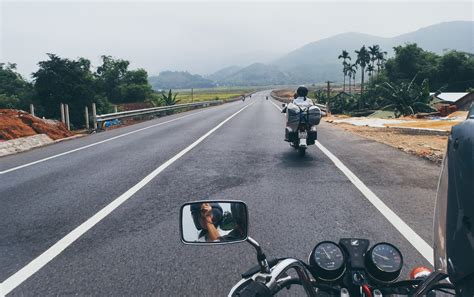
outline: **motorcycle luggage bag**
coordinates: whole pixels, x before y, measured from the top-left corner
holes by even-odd
[[[291,128],[287,127],[286,126],[285,133],[285,141],[290,142],[294,142],[298,140],[298,133],[297,131],[293,131]]]
[[[297,130],[298,125],[301,123],[306,123],[310,126],[318,125],[320,123],[321,115],[321,110],[317,106],[301,107],[291,103],[287,107],[287,113],[286,111],[287,119],[287,126],[293,130]]]
[[[317,140],[317,131],[308,131],[307,144],[308,145],[314,145],[316,140]]]

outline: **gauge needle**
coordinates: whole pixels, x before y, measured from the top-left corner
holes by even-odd
[[[373,252],[373,254],[385,260],[391,260],[389,258],[379,254],[375,252]]]
[[[329,259],[331,259],[330,255],[328,254],[324,248],[322,248],[322,249],[328,258]]]

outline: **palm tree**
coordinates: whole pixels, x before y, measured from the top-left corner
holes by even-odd
[[[380,48],[379,45],[368,46],[368,50],[370,57],[371,64],[374,68],[375,66],[375,62],[377,59],[378,53],[380,52]]]
[[[345,81],[347,74],[347,64],[346,60],[351,60],[351,58],[346,50],[343,50],[341,55],[338,56],[338,59],[343,59],[343,72],[344,76],[343,91],[345,91]]]
[[[377,73],[381,70],[379,69],[383,69],[384,64],[386,60],[385,55],[386,57],[387,53],[386,51],[379,51],[379,53],[377,55]]]
[[[356,64],[360,65],[361,69],[361,97],[362,99],[364,84],[364,78],[365,68],[370,62],[370,57],[369,53],[364,45],[359,51],[354,51],[357,55],[357,57]],[[362,109],[362,100],[360,100],[359,103],[359,108]]]
[[[349,93],[351,93],[351,78],[353,78],[355,83],[355,77],[357,66],[356,64],[351,64],[349,62],[346,66],[347,72],[349,79]]]
[[[367,71],[369,76],[369,81],[370,83],[370,78],[372,77],[374,70],[375,72],[375,67],[371,64],[370,63],[367,67]]]

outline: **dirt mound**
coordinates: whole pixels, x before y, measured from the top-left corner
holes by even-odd
[[[57,121],[45,120],[35,117],[28,113],[20,110],[8,109],[0,109],[0,140],[9,140],[39,134],[47,134],[50,138],[54,140],[68,137],[73,135],[62,123]]]

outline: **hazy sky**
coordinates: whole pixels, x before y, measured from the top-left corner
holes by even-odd
[[[268,62],[282,54],[311,42],[343,32],[354,31],[387,37],[391,37],[444,21],[463,20],[473,20],[473,2],[435,1],[412,2],[406,1],[395,2],[381,1],[361,2],[357,1],[341,2],[271,2],[267,1],[251,2],[222,1],[218,2],[168,2],[150,1],[142,2],[86,1],[78,2],[10,1],[0,0],[1,34],[0,62],[17,62],[19,72],[30,78],[30,73],[37,69],[37,62],[45,59],[48,52],[71,58],[84,57],[91,59],[94,65],[98,64],[100,55],[106,54],[130,60],[132,67],[143,67],[152,75],[164,70],[187,70],[193,73],[205,74],[233,64],[246,65],[255,62]]]

